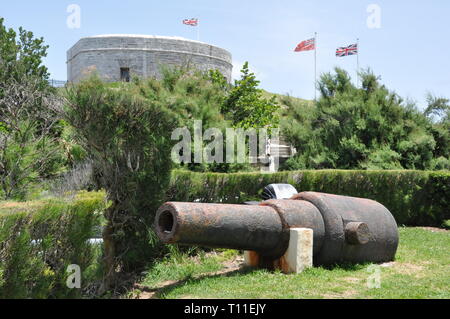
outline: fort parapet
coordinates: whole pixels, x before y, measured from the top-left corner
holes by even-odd
[[[77,82],[95,71],[104,80],[110,82],[129,80],[131,76],[148,77],[160,77],[161,65],[172,66],[190,66],[202,70],[210,70],[217,69],[231,82],[232,58],[229,52],[221,48],[202,42],[176,37],[141,35],[101,35],[82,38],[67,52],[67,74],[69,82]]]

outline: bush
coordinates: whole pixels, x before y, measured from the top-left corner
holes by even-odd
[[[64,160],[61,146],[59,142],[60,127],[58,118],[53,110],[58,107],[58,99],[53,88],[47,82],[49,75],[47,68],[41,62],[47,54],[48,46],[44,45],[42,38],[34,38],[33,33],[20,28],[18,32],[4,26],[4,19],[0,17],[0,199],[24,199],[29,189],[44,179],[50,178],[58,174],[63,165]]]
[[[172,164],[170,157],[172,144],[171,133],[178,125],[178,117],[169,107],[164,95],[138,83],[120,83],[118,88],[112,88],[95,76],[68,88],[66,95],[66,103],[62,116],[75,130],[74,138],[88,154],[93,166],[96,184],[105,190],[111,203],[104,215],[107,222],[103,232],[105,256],[105,274],[101,291],[105,292],[119,282],[118,274],[137,270],[151,260],[158,249],[154,247],[152,234],[149,230],[154,218],[153,213],[162,202],[169,182]]]
[[[0,204],[0,298],[71,298],[80,297],[82,289],[69,289],[66,285],[66,280],[71,273],[66,272],[68,265],[73,264],[79,265],[82,273],[82,288],[86,289],[97,278],[97,274],[101,274],[98,261],[100,248],[88,243],[88,239],[92,238],[100,226],[101,220],[101,213],[106,207],[105,194],[101,192],[91,193],[83,192],[78,194],[73,201],[56,200],[34,201],[22,203],[12,202],[4,202]]]
[[[360,71],[361,87],[354,86],[348,73],[337,67],[334,72],[323,74],[318,82],[321,95],[315,104],[288,98],[283,98],[281,129],[285,139],[296,148],[297,154],[286,162],[282,169],[381,169],[438,170],[446,167],[449,156],[449,118],[442,113],[449,112],[448,99],[429,97],[427,112],[422,113],[414,103],[404,100],[381,83],[379,78],[369,70]],[[435,124],[428,113],[441,114],[441,121]]]
[[[398,224],[413,225],[441,226],[444,220],[450,219],[449,207],[450,191],[450,173],[446,171],[433,172],[429,171],[384,171],[332,170],[305,170],[301,171],[280,172],[272,174],[248,173],[223,174],[211,173],[196,173],[184,171],[174,171],[168,195],[169,200],[180,201],[191,201],[229,203],[241,203],[248,200],[258,200],[263,187],[271,183],[291,183],[299,192],[306,191],[313,191],[367,198],[375,200],[386,206],[394,216]]]

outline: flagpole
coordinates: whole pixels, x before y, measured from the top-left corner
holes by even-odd
[[[315,50],[313,51],[315,52],[314,57],[314,67],[315,71],[314,76],[314,89],[315,97],[314,99],[316,103],[317,101],[317,32],[315,32],[314,37]]]
[[[197,41],[200,41],[200,24],[198,19],[197,26]]]
[[[359,46],[359,38],[357,38],[357,87],[359,87],[359,51],[360,53]]]

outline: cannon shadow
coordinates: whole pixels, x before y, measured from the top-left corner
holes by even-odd
[[[257,271],[258,269],[253,267],[245,266],[240,266],[237,268],[227,269],[212,273],[208,273],[196,276],[189,276],[183,279],[176,281],[171,281],[159,287],[152,288],[148,287],[140,287],[143,291],[150,294],[149,297],[151,299],[159,299],[163,296],[169,293],[177,288],[182,286],[187,283],[195,283],[200,282],[206,279],[224,277],[230,277],[243,275],[251,273]]]
[[[174,290],[188,283],[193,284],[198,283],[206,279],[225,277],[231,277],[245,275],[263,269],[270,271],[274,271],[273,269],[252,267],[243,265],[241,265],[237,268],[227,269],[212,273],[208,273],[196,276],[190,276],[180,280],[174,281],[170,281],[158,287],[153,288],[147,287],[141,287],[142,291],[146,293],[147,298],[152,299],[160,299]],[[341,263],[336,263],[332,265],[322,266],[320,267],[329,270],[340,269],[347,271],[357,271],[365,268],[374,263],[360,263],[354,264],[346,262]]]

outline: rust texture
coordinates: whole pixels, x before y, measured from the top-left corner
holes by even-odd
[[[396,223],[390,212],[380,203],[366,199],[312,192],[304,192],[293,196],[290,200],[269,200],[256,205],[240,205],[170,202],[166,203],[158,209],[155,221],[155,229],[158,236],[163,242],[254,251],[259,257],[259,264],[270,265],[277,264],[287,249],[289,241],[289,229],[296,227],[313,229],[313,261],[315,265],[323,265],[341,262],[380,262],[394,260],[398,242],[398,232]]]
[[[273,208],[264,206],[190,203],[170,202],[160,207],[156,216],[156,233],[163,242],[212,247],[227,248],[257,251],[263,255],[273,255],[282,253],[283,241],[283,227],[278,214]]]
[[[398,230],[396,222],[391,213],[381,204],[373,200],[367,199],[344,196],[313,192],[301,192],[291,199],[308,201],[318,208],[322,215],[326,230],[322,246],[320,250],[314,257],[315,263],[320,264],[331,264],[343,261],[355,263],[360,262],[379,262],[390,261],[394,259],[398,244]],[[352,236],[346,238],[346,227],[351,223],[365,223],[356,235],[360,237],[361,243],[354,242]],[[351,224],[348,229],[352,229],[355,224]]]

